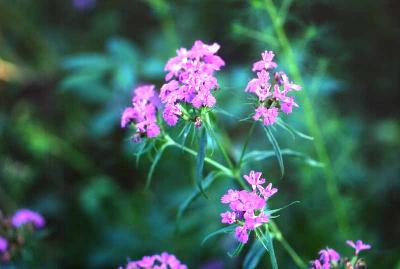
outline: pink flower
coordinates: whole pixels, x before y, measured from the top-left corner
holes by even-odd
[[[7,251],[8,247],[8,243],[7,239],[3,238],[5,237],[0,236],[0,253],[3,253]]]
[[[261,187],[260,192],[261,194],[264,198],[266,200],[268,199],[277,192],[278,192],[278,189],[272,187],[272,183],[269,183],[265,189]]]
[[[222,196],[221,201],[223,203],[230,203],[235,201],[239,199],[239,192],[235,190],[229,189],[227,193],[226,194]]]
[[[268,109],[261,105],[255,110],[255,116],[254,114],[253,119],[257,121],[260,119],[262,119],[263,124],[266,125],[271,125],[275,123],[278,115],[278,109],[274,107]]]
[[[149,138],[157,137],[160,132],[160,128],[157,124],[157,115],[156,117],[158,101],[157,97],[155,93],[155,85],[144,85],[134,89],[133,94],[132,102],[132,106],[125,109],[122,115],[121,120],[121,127],[126,128],[129,124],[134,123],[136,128],[136,132],[134,136],[134,141],[136,142],[140,141],[140,136],[146,136]]]
[[[326,249],[324,249],[319,252],[320,256],[320,260],[324,262],[323,263],[337,262],[340,260],[340,256],[334,249],[328,248]]]
[[[158,254],[151,256],[144,256],[141,260],[129,262],[125,268],[126,269],[169,269],[167,268],[174,269],[187,269],[187,266],[183,264],[173,255],[166,252],[164,252],[159,255]],[[124,269],[121,266],[120,269]]]
[[[273,63],[273,59],[275,55],[272,51],[266,51],[261,54],[262,56],[262,60],[255,62],[253,65],[252,71],[258,71],[264,69],[268,70],[269,69],[273,69],[277,67],[277,65],[274,61]]]
[[[164,70],[168,72],[165,78],[166,82],[161,88],[159,97],[164,105],[163,117],[167,124],[172,126],[176,124],[182,114],[180,104],[188,104],[197,109],[204,107],[214,107],[216,103],[216,98],[212,95],[212,91],[218,88],[217,80],[214,76],[214,72],[219,70],[225,63],[219,56],[215,55],[221,46],[215,43],[211,45],[204,44],[202,41],[196,41],[190,50],[183,48],[177,50],[177,56],[169,59]]]
[[[340,256],[335,250],[330,248],[325,248],[327,249],[322,249],[319,253],[320,257],[317,260],[311,261],[311,265],[310,269],[325,269],[336,268],[336,266],[339,262],[340,258]]]
[[[221,214],[221,220],[222,218],[221,222],[224,223],[228,224],[232,224],[236,222],[236,214],[232,212],[226,211],[228,212],[222,213]]]
[[[237,226],[235,230],[235,235],[238,241],[245,244],[248,241],[249,237],[248,232],[245,226]]]
[[[294,101],[294,97],[286,95],[292,90],[299,91],[301,87],[289,81],[288,77],[283,71],[275,72],[273,81],[269,81],[271,77],[270,72],[277,67],[277,63],[273,62],[274,54],[272,51],[266,51],[262,53],[262,60],[256,62],[253,66],[253,71],[257,73],[257,78],[254,78],[249,81],[245,91],[254,94],[259,98],[253,119],[258,122],[261,118],[263,125],[273,125],[276,121],[279,111],[281,111],[287,114],[291,113],[293,108],[298,106]]]
[[[221,222],[227,224],[240,223],[240,225],[236,228],[235,233],[237,240],[243,243],[246,243],[248,239],[248,233],[260,226],[269,221],[269,215],[265,213],[267,199],[277,192],[277,188],[272,188],[272,184],[270,182],[265,189],[262,185],[265,181],[261,172],[256,172],[252,170],[248,175],[244,175],[244,177],[248,183],[252,186],[252,191],[243,190],[239,191],[230,189],[221,198],[221,203],[225,204],[229,204],[229,206],[232,211],[228,211],[221,214]]]
[[[21,209],[17,211],[16,211],[11,220],[13,226],[17,228],[29,223],[33,224],[35,228],[41,228],[45,226],[45,221],[43,217],[43,216],[36,212],[32,211],[28,209]]]
[[[351,240],[347,240],[346,243],[351,247],[355,249],[355,253],[356,257],[362,250],[367,250],[371,248],[371,245],[367,244],[365,244],[360,240],[356,240],[358,241],[354,242]]]
[[[252,186],[253,190],[256,190],[256,188],[262,186],[260,185],[265,183],[265,179],[263,178],[261,178],[262,173],[260,172],[256,172],[252,170],[249,175],[245,175],[243,176],[250,185]]]

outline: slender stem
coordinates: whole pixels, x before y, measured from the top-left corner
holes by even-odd
[[[212,131],[212,128],[208,112],[206,115],[206,123],[205,121],[206,126],[209,130],[210,128],[210,133],[213,137],[216,142],[217,145],[222,154],[226,161],[228,165],[231,170],[234,170],[234,166],[226,151],[224,147],[221,143],[220,139],[217,138]]]
[[[247,148],[252,134],[254,130],[255,124],[255,122],[253,122],[250,129],[248,133],[243,147],[242,150],[237,167],[240,169],[242,164],[243,158],[245,154]]]
[[[286,251],[291,257],[292,259],[298,267],[302,269],[306,269],[307,265],[297,253],[291,246],[282,234],[279,229],[276,223],[272,220],[269,221],[271,229],[273,232],[277,241],[283,246]]]
[[[216,161],[206,156],[205,161],[206,162],[211,165],[218,169],[222,172],[229,176],[233,176],[233,175],[230,169]],[[174,141],[170,136],[166,135],[165,136],[166,140],[171,144],[169,145],[175,146],[190,154],[194,156],[197,156],[197,152],[193,150]]]
[[[349,227],[345,210],[338,190],[330,158],[327,151],[320,129],[318,125],[315,113],[313,110],[313,105],[305,91],[301,91],[303,98],[303,105],[305,112],[306,121],[311,133],[315,140],[314,145],[319,159],[325,164],[324,168],[325,174],[327,191],[334,208],[336,218],[340,231],[343,236],[347,236],[349,233]],[[288,67],[290,72],[299,84],[303,84],[299,68],[296,63],[295,57],[283,27],[276,8],[272,0],[265,0],[265,4],[273,25],[280,44],[288,60]]]

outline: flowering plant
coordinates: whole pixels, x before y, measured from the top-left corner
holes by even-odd
[[[192,202],[201,194],[207,196],[205,192],[217,177],[234,178],[243,189],[229,189],[221,198],[221,203],[229,205],[230,210],[221,214],[221,223],[229,225],[204,237],[203,243],[215,235],[233,232],[239,244],[234,251],[227,253],[231,256],[238,255],[247,243],[252,242],[244,263],[245,269],[257,265],[263,252],[268,251],[273,269],[278,269],[278,264],[275,255],[273,240],[281,242],[299,268],[306,268],[306,265],[285,239],[273,219],[273,214],[284,208],[271,209],[269,199],[279,190],[270,183],[266,185],[266,179],[262,177],[262,173],[252,170],[241,178],[241,171],[246,164],[275,155],[278,161],[282,177],[284,176],[283,154],[274,135],[274,123],[291,133],[305,139],[314,139],[296,130],[281,119],[279,112],[289,114],[298,104],[294,102],[294,96],[290,95],[292,91],[299,91],[302,87],[290,81],[287,75],[282,71],[270,72],[279,66],[274,60],[275,55],[271,50],[261,53],[262,59],[254,63],[252,69],[258,76],[249,81],[244,91],[256,96],[255,111],[251,117],[253,121],[240,154],[236,155],[220,142],[222,136],[219,132],[214,111],[217,100],[213,94],[219,85],[214,73],[226,64],[216,53],[221,49],[218,44],[207,45],[201,41],[196,41],[190,50],[183,48],[177,50],[177,55],[169,60],[165,66],[166,76],[157,98],[156,86],[150,85],[141,86],[135,89],[131,107],[125,109],[120,122],[122,127],[133,126],[135,130],[133,141],[141,145],[136,153],[139,158],[144,152],[152,151],[156,153],[149,171],[146,186],[150,185],[153,172],[166,147],[176,147],[196,158],[195,180],[197,187],[194,193],[179,207],[178,222]],[[173,260],[175,265],[176,258],[164,254],[144,258],[140,261],[130,262],[126,268],[168,268],[187,268],[179,263],[174,267],[168,261]],[[272,151],[254,151],[246,153],[253,130],[258,122],[264,130],[267,138],[272,146]],[[313,268],[334,268],[341,263],[339,254],[331,248],[320,251],[320,258],[312,262]],[[184,144],[189,133],[198,138],[197,149]],[[218,150],[216,156],[209,155],[207,149],[215,144]],[[356,252],[367,247],[357,242],[352,244],[356,248]],[[171,127],[179,125],[180,132],[178,136],[174,135]],[[206,164],[212,171],[204,178],[203,171]],[[290,150],[288,155],[302,156],[306,155]],[[254,232],[255,240],[251,241],[250,235]],[[182,137],[181,142],[176,141]]]
[[[29,235],[33,233],[38,229],[44,228],[45,224],[45,220],[42,215],[34,211],[27,209],[19,209],[10,217],[5,217],[0,213],[0,263],[2,262],[7,263],[15,256],[22,252],[25,245],[30,240]]]

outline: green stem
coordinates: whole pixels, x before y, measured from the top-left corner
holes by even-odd
[[[234,166],[225,149],[221,143],[221,140],[217,138],[212,130],[213,127],[212,127],[211,123],[208,112],[205,116],[206,121],[205,122],[205,123],[207,127],[210,131],[210,133],[213,137],[218,147],[226,161],[228,165],[231,170],[234,170]]]
[[[255,124],[255,122],[253,122],[250,129],[248,133],[243,147],[242,150],[237,167],[240,169],[242,164],[243,158],[245,154],[247,148],[252,134],[254,130]]]
[[[314,112],[312,103],[305,91],[301,91],[303,98],[303,105],[305,112],[306,122],[315,141],[314,145],[319,159],[325,164],[324,169],[326,177],[326,185],[328,194],[333,205],[335,214],[340,231],[343,236],[347,236],[349,233],[349,227],[346,214],[345,209],[342,203],[334,175],[330,158],[327,151],[322,135],[317,122],[316,116]],[[303,85],[301,75],[296,63],[295,57],[283,27],[276,8],[272,0],[265,0],[265,4],[277,36],[279,42],[288,60],[288,67],[296,82]]]
[[[218,169],[222,172],[229,176],[233,177],[233,175],[230,169],[216,161],[208,157],[206,157],[204,161]],[[197,152],[193,150],[174,141],[170,136],[166,135],[165,134],[165,138],[171,146],[175,146],[190,154],[194,156],[197,156]]]
[[[279,242],[290,256],[294,262],[299,268],[303,269],[307,269],[307,265],[297,253],[291,246],[282,234],[279,229],[276,223],[272,220],[269,222],[271,229],[273,232],[277,241]]]

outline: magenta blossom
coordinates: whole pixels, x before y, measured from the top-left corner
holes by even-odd
[[[283,72],[275,72],[272,80],[271,77],[270,72],[278,66],[273,60],[275,54],[271,51],[266,51],[262,53],[262,59],[253,64],[253,72],[256,72],[257,77],[249,81],[245,91],[253,94],[258,97],[258,101],[253,118],[256,121],[260,121],[265,125],[273,125],[277,119],[279,111],[281,111],[287,114],[291,113],[293,108],[298,106],[294,101],[294,96],[288,96],[291,90],[299,91],[301,87],[289,81],[288,76]]]
[[[134,136],[134,141],[139,141],[142,136],[146,136],[149,138],[157,137],[160,132],[160,128],[157,124],[157,109],[158,101],[154,85],[145,85],[138,87],[133,91],[132,106],[125,109],[122,115],[121,120],[121,127],[125,128],[134,122],[135,126],[136,132]]]
[[[32,211],[28,209],[21,209],[14,213],[11,221],[13,226],[17,228],[26,224],[31,223],[36,228],[41,228],[45,226],[45,220],[42,215],[36,212]]]
[[[8,247],[8,243],[7,239],[3,238],[5,237],[0,236],[0,253],[3,253],[7,251]]]
[[[340,256],[338,252],[337,253],[334,249],[329,248],[323,249],[319,252],[320,258],[313,261],[311,261],[311,265],[310,269],[328,269],[332,268],[338,264],[340,260]]]
[[[166,252],[164,252],[159,255],[158,254],[151,256],[144,256],[141,260],[129,262],[125,268],[126,269],[187,269],[187,266],[181,263],[175,256],[170,254]],[[120,267],[119,269],[125,269],[121,267]]]
[[[262,185],[267,181],[262,176],[261,172],[250,171],[249,175],[244,175],[245,180],[252,186],[252,191],[242,190],[241,191],[229,189],[221,198],[221,203],[225,204],[229,204],[231,211],[221,213],[221,222],[225,224],[238,224],[235,230],[235,236],[238,241],[242,243],[247,243],[250,231],[254,230],[263,224],[269,222],[269,215],[265,212],[267,199],[278,191],[276,188],[273,188],[270,182],[265,189]]]
[[[351,240],[347,240],[346,243],[351,247],[355,249],[355,253],[356,257],[362,250],[367,250],[371,248],[371,245],[367,244],[365,244],[360,240],[356,240],[358,241],[354,242]]]
[[[218,88],[217,80],[214,76],[214,72],[220,70],[221,67],[225,65],[224,61],[216,54],[220,47],[217,43],[210,45],[205,44],[198,40],[194,44],[190,50],[183,48],[177,50],[177,56],[170,59],[165,66],[165,71],[168,72],[165,78],[166,82],[161,88],[159,97],[164,105],[163,117],[167,124],[171,126],[176,125],[177,121],[187,113],[188,109],[193,108],[197,110],[203,107],[211,108],[215,106],[216,100],[212,93],[212,91]],[[194,122],[197,120],[197,126],[199,126],[199,117],[185,116]]]

